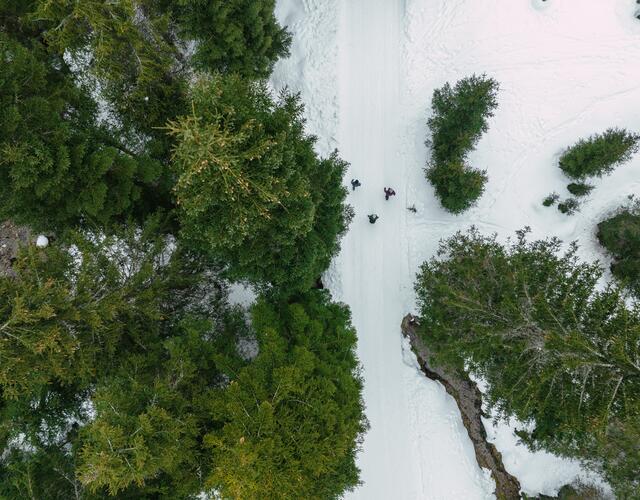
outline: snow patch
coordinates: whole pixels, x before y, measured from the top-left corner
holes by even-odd
[[[44,248],[48,246],[49,244],[49,240],[46,236],[41,234],[40,236],[39,234],[36,240],[36,246],[39,248]]]

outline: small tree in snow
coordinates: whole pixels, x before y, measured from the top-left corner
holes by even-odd
[[[498,83],[485,75],[474,75],[457,82],[453,88],[449,83],[434,92],[432,103],[433,116],[427,121],[431,131],[431,138],[426,144],[432,148],[432,162],[426,169],[427,178],[435,187],[437,195],[446,209],[454,213],[460,213],[469,208],[482,194],[487,177],[484,171],[474,170],[465,164],[466,157],[477,143],[481,136],[488,128],[487,119],[493,115],[493,111],[497,106]]]
[[[564,152],[560,158],[559,165],[563,172],[568,176],[575,179],[583,179],[593,176],[600,177],[611,172],[619,165],[629,160],[638,150],[640,139],[640,135],[628,132],[624,129],[611,128],[604,132],[579,141]]]

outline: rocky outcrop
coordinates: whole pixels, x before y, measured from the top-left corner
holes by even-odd
[[[407,315],[402,322],[402,331],[404,336],[408,338],[417,357],[422,370],[428,378],[440,382],[446,390],[456,401],[461,413],[463,423],[467,430],[473,444],[477,461],[480,466],[490,470],[496,484],[495,494],[498,499],[520,499],[520,486],[519,481],[505,470],[501,455],[492,443],[488,443],[486,432],[481,419],[482,413],[482,396],[475,383],[463,374],[432,365],[430,361],[432,354],[427,346],[418,334],[416,328],[418,319],[411,315]]]
[[[20,247],[29,244],[33,239],[33,235],[29,228],[22,226],[18,226],[9,221],[5,221],[0,226],[0,276],[6,276],[15,277],[15,272],[12,267],[12,263],[16,258]]]

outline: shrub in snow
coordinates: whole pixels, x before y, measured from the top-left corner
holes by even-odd
[[[600,243],[612,256],[614,260],[611,266],[612,274],[622,282],[631,288],[636,294],[640,294],[640,208],[635,205],[631,207],[623,209],[613,216],[599,223],[597,227],[597,238]]]
[[[572,215],[579,211],[580,203],[577,199],[573,198],[569,198],[558,204],[558,210],[562,213],[568,215]]]
[[[433,151],[433,160],[437,163],[443,163],[455,160],[463,160],[474,147],[483,133],[489,129],[487,119],[492,116],[497,104],[498,83],[485,75],[478,76],[474,75],[457,82],[453,88],[448,82],[441,88],[434,91],[432,102],[432,117],[427,121],[431,132],[431,139],[430,144]]]
[[[459,233],[442,243],[438,255],[421,266],[416,285],[420,316],[419,333],[434,354],[433,362],[480,374],[487,383],[486,401],[497,413],[506,418],[514,416],[533,425],[530,431],[522,431],[521,435],[530,446],[581,460],[602,473],[621,498],[634,498],[640,487],[640,398],[640,376],[638,365],[640,354],[640,305],[627,305],[625,291],[614,285],[603,289],[597,285],[604,272],[600,265],[579,262],[575,243],[563,254],[560,240],[526,241],[526,231],[519,231],[517,241],[504,246],[493,237],[482,236],[474,229],[467,233]]]
[[[640,135],[631,133],[623,129],[611,128],[604,132],[579,141],[573,146],[567,149],[561,156],[559,160],[559,166],[567,176],[576,179],[582,179],[593,176],[602,176],[610,173],[619,165],[629,160],[638,150],[640,139]]]
[[[547,207],[551,206],[556,203],[559,199],[559,195],[555,192],[548,195],[548,196],[544,198],[543,203],[542,201],[543,206]]]
[[[470,207],[482,193],[487,179],[485,172],[467,167],[465,161],[468,154],[475,146],[483,133],[488,129],[487,119],[493,115],[493,111],[497,106],[498,83],[485,75],[478,76],[474,75],[456,83],[453,88],[448,82],[442,88],[435,90],[432,102],[432,117],[427,121],[432,134],[426,144],[432,148],[432,164],[426,168],[427,177],[434,186],[443,206],[454,213],[459,213]]]
[[[480,197],[484,190],[484,186],[487,180],[486,172],[468,167],[462,161],[454,161],[447,163],[435,164],[426,169],[426,174],[428,179],[434,187],[443,207],[454,214],[458,214],[463,212],[472,206]]]
[[[589,184],[583,183],[571,183],[567,185],[567,189],[572,195],[580,197],[588,195],[594,188],[594,186]]]

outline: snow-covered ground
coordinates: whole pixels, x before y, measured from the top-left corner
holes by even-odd
[[[358,177],[363,185],[349,197],[357,213],[340,255],[325,278],[335,298],[350,305],[359,337],[358,353],[364,366],[366,411],[372,425],[359,460],[364,484],[350,498],[375,499],[491,499],[494,482],[476,465],[471,445],[455,405],[441,386],[424,378],[399,334],[400,319],[414,308],[413,280],[419,264],[435,254],[439,240],[473,224],[504,239],[527,224],[535,237],[558,236],[566,241],[579,240],[583,258],[606,260],[594,238],[595,223],[625,201],[627,194],[640,192],[640,158],[620,168],[612,175],[599,181],[580,213],[570,218],[540,204],[545,195],[555,190],[566,198],[566,181],[555,164],[559,151],[581,138],[614,125],[640,131],[640,116],[634,106],[640,99],[640,22],[634,18],[636,3],[629,0],[342,0],[278,0],[277,16],[295,35],[291,58],[279,63],[271,81],[276,88],[287,85],[300,93],[307,107],[308,129],[319,137],[318,152],[328,154],[335,146],[352,166],[347,178]],[[458,217],[443,212],[421,170],[428,159],[426,122],[433,90],[447,81],[453,82],[473,73],[486,73],[500,81],[499,109],[469,162],[489,172],[487,191],[476,207]],[[518,476],[526,493],[550,493],[577,477],[586,477],[577,465],[546,454],[532,454],[517,444],[508,425],[493,428],[487,421],[489,435],[503,453],[507,469]],[[399,195],[385,203],[382,187],[393,186]],[[381,218],[371,226],[365,216],[375,211]],[[405,209],[414,203],[419,212],[415,215]]]

